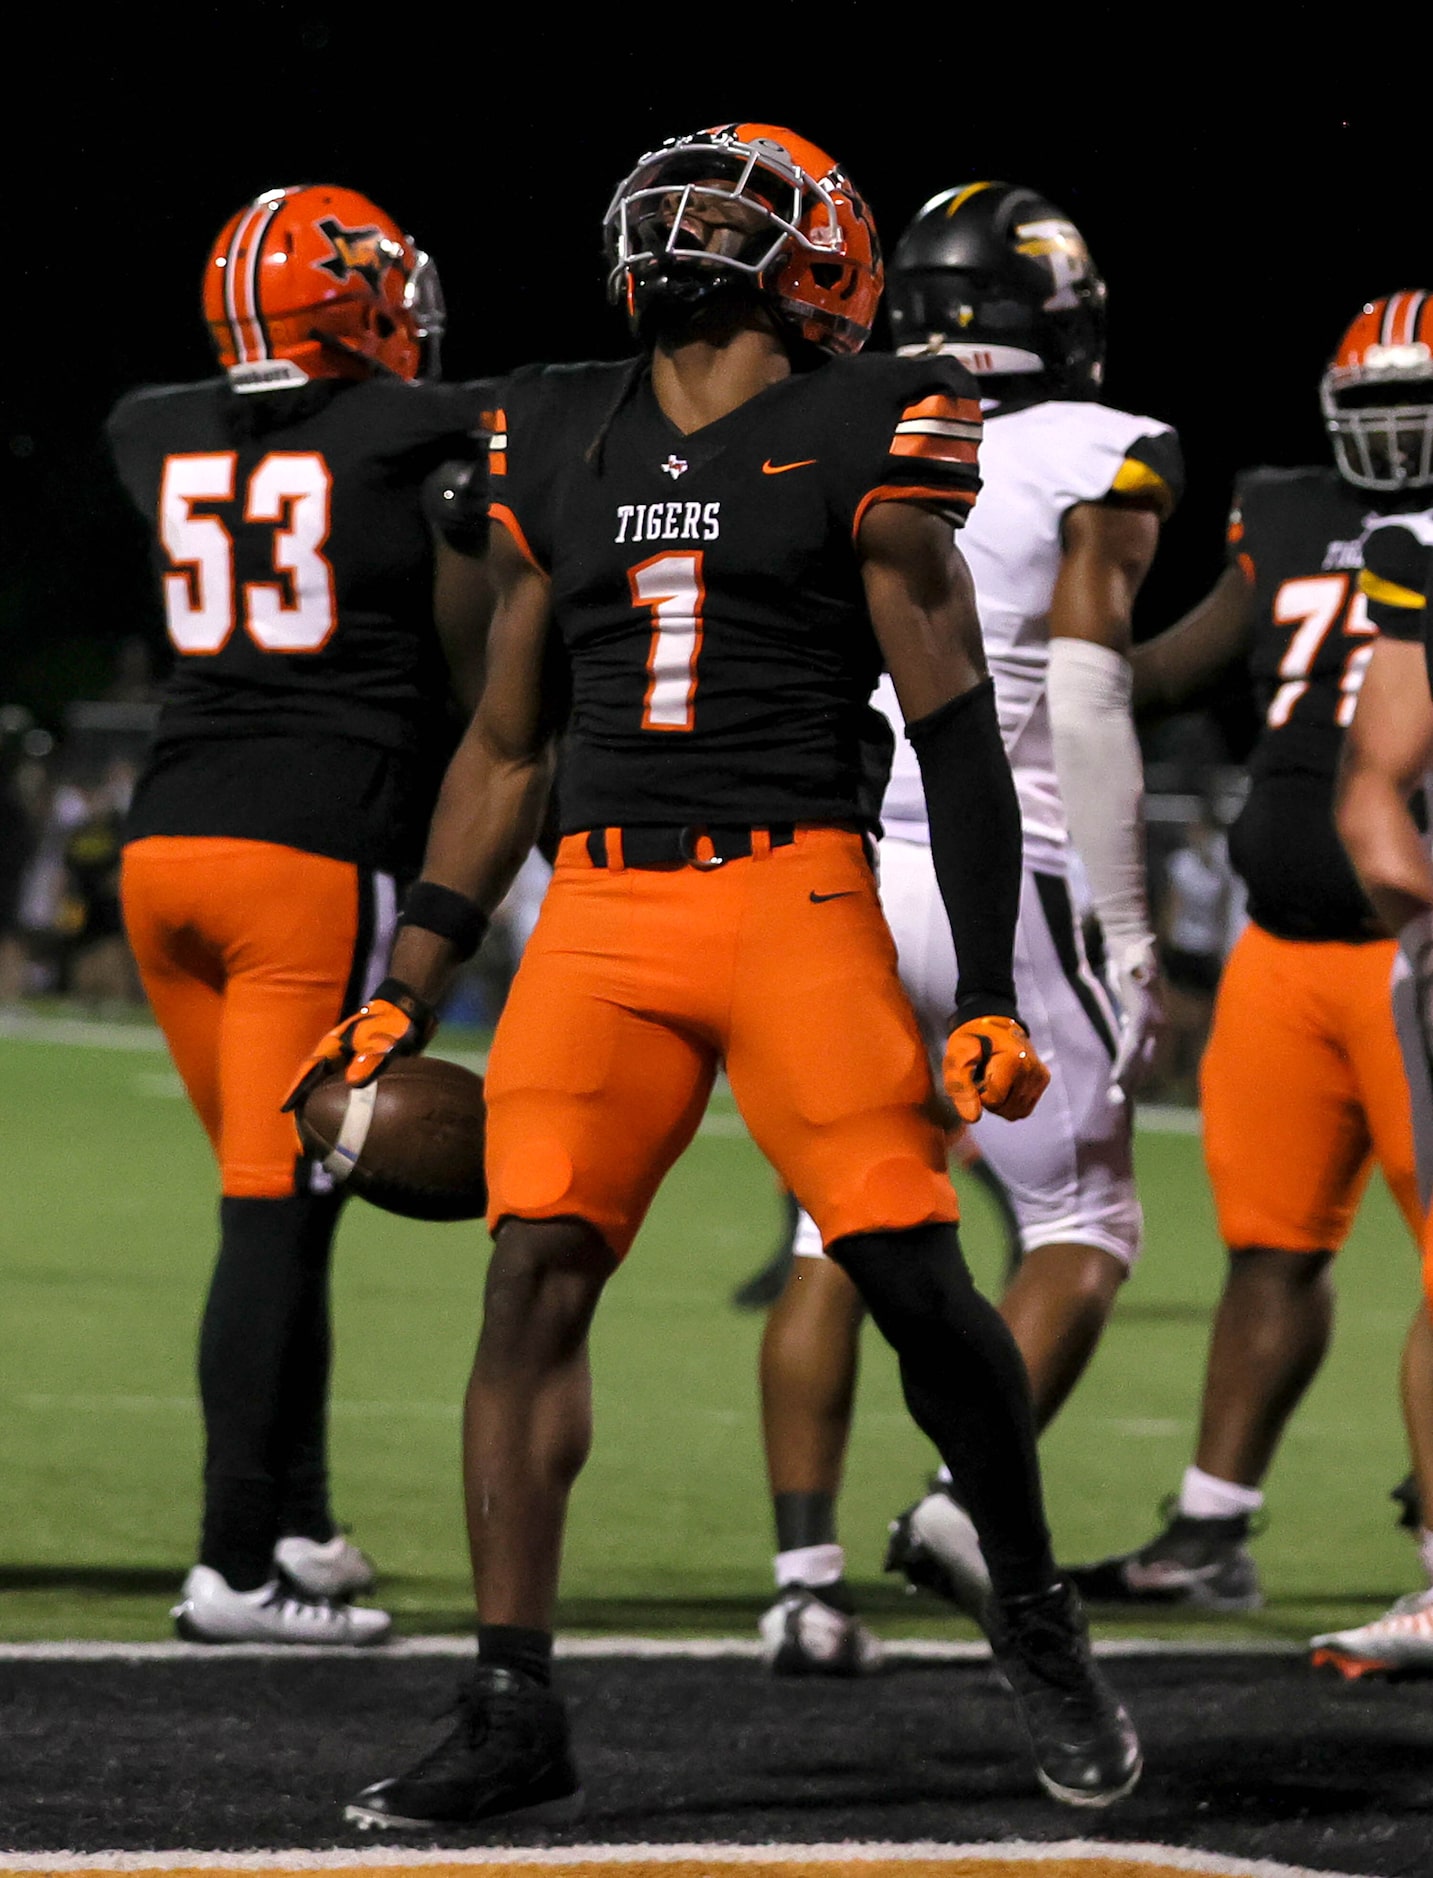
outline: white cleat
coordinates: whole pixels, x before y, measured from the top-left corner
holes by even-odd
[[[186,1641],[216,1644],[256,1642],[301,1645],[359,1646],[382,1643],[389,1635],[392,1619],[385,1611],[301,1596],[277,1578],[251,1592],[234,1591],[217,1570],[196,1564],[185,1578],[180,1603],[172,1609],[178,1635]]]
[[[879,1669],[884,1656],[881,1644],[853,1612],[844,1611],[823,1600],[820,1589],[795,1584],[784,1587],[778,1600],[760,1617],[759,1630],[764,1658],[775,1675],[853,1677]]]
[[[280,1539],[274,1551],[274,1563],[280,1572],[303,1592],[314,1597],[341,1598],[357,1596],[372,1590],[376,1582],[376,1572],[371,1560],[341,1532],[329,1541],[322,1543],[296,1535]]]
[[[992,1594],[990,1575],[982,1554],[976,1529],[967,1512],[946,1491],[935,1489],[891,1523],[885,1569],[903,1572],[911,1586],[932,1590],[983,1625],[987,1622]]]
[[[1433,1674],[1433,1588],[1401,1598],[1381,1617],[1361,1627],[1315,1636],[1311,1642],[1313,1667],[1332,1667],[1350,1681],[1371,1674],[1406,1672]]]

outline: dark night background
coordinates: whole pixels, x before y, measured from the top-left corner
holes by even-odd
[[[603,301],[597,236],[611,186],[643,150],[672,134],[738,117],[784,122],[834,152],[872,203],[888,248],[926,197],[960,180],[992,175],[1039,186],[1080,225],[1110,286],[1109,401],[1174,422],[1184,439],[1191,484],[1141,600],[1141,632],[1167,622],[1202,593],[1220,568],[1222,518],[1233,473],[1248,462],[1326,461],[1316,385],[1337,335],[1367,297],[1433,281],[1423,96],[1430,28],[1386,23],[1366,50],[1347,19],[1335,45],[1315,8],[1251,9],[1244,15],[1091,7],[1058,18],[1020,6],[961,13],[846,0],[817,9],[782,1],[752,10],[644,6],[562,20],[554,12],[376,8],[364,16],[306,5],[187,9],[36,29],[9,74],[10,337],[0,442],[4,514],[0,580],[0,703],[21,702],[54,725],[66,700],[104,689],[118,641],[137,631],[161,646],[140,530],[111,482],[97,435],[108,406],[130,384],[204,376],[211,367],[197,284],[212,237],[239,203],[275,183],[331,179],[373,195],[436,257],[449,303],[448,375],[488,374],[530,359],[620,355],[626,335]]]

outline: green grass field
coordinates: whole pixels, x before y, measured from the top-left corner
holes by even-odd
[[[0,1114],[8,1199],[0,1225],[0,1638],[158,1638],[194,1543],[199,1450],[192,1349],[213,1242],[215,1198],[208,1150],[153,1033],[141,1025],[84,1042],[82,1029],[0,1036]],[[565,1573],[566,1625],[579,1631],[747,1633],[768,1595],[770,1544],[754,1385],[760,1319],[728,1308],[729,1291],[773,1246],[780,1212],[773,1177],[720,1092],[699,1138],[667,1183],[628,1265],[613,1282],[596,1330],[597,1441],[574,1503]],[[476,1328],[487,1235],[475,1227],[409,1225],[355,1203],[338,1238],[333,1444],[336,1507],[383,1569],[383,1597],[406,1631],[460,1631],[470,1620],[459,1505],[457,1412]],[[1270,1483],[1268,1532],[1257,1544],[1270,1604],[1250,1618],[1142,1621],[1123,1628],[1140,1634],[1298,1637],[1368,1615],[1417,1582],[1414,1555],[1385,1495],[1406,1469],[1396,1403],[1397,1352],[1418,1292],[1407,1238],[1382,1187],[1371,1191],[1344,1261],[1336,1349],[1297,1417]],[[1209,1312],[1223,1268],[1194,1137],[1143,1132],[1138,1147],[1149,1247],[1088,1376],[1043,1446],[1059,1555],[1082,1559],[1145,1539],[1190,1454]],[[953,1634],[935,1604],[906,1598],[880,1570],[886,1520],[918,1494],[931,1456],[903,1413],[891,1357],[869,1334],[842,1530],[865,1607],[885,1634]],[[993,1224],[972,1196],[966,1236],[982,1282],[997,1278]]]

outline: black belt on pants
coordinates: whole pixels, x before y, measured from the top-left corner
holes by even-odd
[[[621,862],[624,867],[652,869],[690,865],[700,868],[717,866],[726,861],[751,856],[754,833],[765,833],[772,848],[793,844],[796,826],[776,823],[761,830],[735,826],[637,827],[617,829],[595,828],[586,833],[587,853],[594,866],[608,866],[607,834],[619,837]],[[697,849],[703,837],[711,842],[711,854],[704,857]]]

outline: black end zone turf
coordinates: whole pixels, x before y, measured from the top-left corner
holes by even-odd
[[[1347,1685],[1315,1675],[1299,1657],[1229,1656],[1116,1660],[1108,1666],[1142,1729],[1147,1773],[1137,1794],[1107,1813],[1057,1807],[1036,1789],[1012,1705],[988,1665],[905,1663],[858,1685],[773,1681],[752,1661],[577,1661],[560,1664],[589,1801],[586,1819],[569,1835],[510,1835],[517,1843],[1048,1839],[1087,1837],[1149,1841],[1386,1878],[1433,1871],[1433,1681]],[[342,1822],[341,1804],[367,1782],[398,1771],[432,1739],[461,1667],[451,1660],[382,1658],[115,1662],[0,1662],[0,1842],[9,1850],[192,1849],[477,1843],[474,1834],[365,1836]]]

